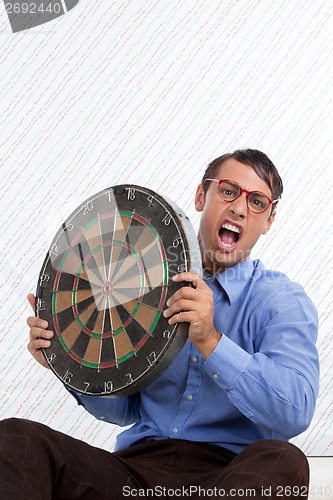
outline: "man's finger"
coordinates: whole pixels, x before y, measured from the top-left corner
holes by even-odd
[[[32,316],[31,316],[27,318],[27,323],[30,328],[37,327],[42,329],[46,329],[48,326],[48,322],[45,320],[43,320],[40,318]]]
[[[31,293],[29,293],[27,297],[28,300],[34,312],[35,312],[35,303],[36,305],[35,296]]]
[[[178,282],[183,281],[190,282],[194,284],[195,284],[195,282],[203,281],[198,274],[190,272],[183,272],[173,276],[172,279],[173,281]]]
[[[187,311],[191,311],[196,310],[198,306],[197,305],[195,301],[183,298],[183,299],[178,300],[173,303],[163,312],[163,316],[167,318],[177,313]]]
[[[168,324],[173,325],[177,323],[191,323],[191,322],[193,319],[193,312],[191,311],[182,311],[175,314],[170,318],[168,320]]]

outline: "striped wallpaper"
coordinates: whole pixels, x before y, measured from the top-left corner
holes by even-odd
[[[220,154],[237,148],[248,147],[262,149],[275,162],[284,179],[285,191],[273,228],[255,247],[252,257],[260,257],[266,265],[282,271],[303,285],[318,309],[320,324],[318,344],[321,361],[321,389],[312,426],[294,441],[309,455],[333,455],[333,406],[332,383],[333,353],[332,306],[332,204],[333,42],[332,37],[333,5],[331,0],[252,0],[100,0],[96,2],[82,0],[63,15],[33,28],[13,32],[5,7],[6,1],[0,3],[0,97],[1,101],[0,140],[1,231],[0,246],[0,323],[1,385],[0,418],[19,416],[37,420],[101,447],[112,450],[118,429],[95,419],[80,409],[55,377],[34,362],[26,349],[28,334],[26,318],[31,313],[25,295],[35,290],[38,274],[50,242],[64,219],[85,199],[106,187],[121,183],[131,183],[146,186],[176,201],[188,215],[197,230],[199,218],[193,207],[194,193],[206,164]]]

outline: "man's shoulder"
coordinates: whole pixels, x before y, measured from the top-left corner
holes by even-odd
[[[260,277],[263,281],[274,282],[272,283],[283,282],[281,283],[289,282],[293,283],[288,276],[284,273],[280,271],[268,268],[266,268],[262,261],[259,258],[254,260],[250,261],[252,265],[253,269],[253,279],[260,279]]]
[[[250,288],[249,299],[247,304],[249,315],[255,318],[260,318],[260,323],[262,326],[271,322],[277,324],[277,322],[288,323],[294,323],[313,325],[317,328],[318,320],[318,315],[317,310],[313,302],[301,284],[292,280],[285,274],[277,270],[266,269],[260,261],[253,262],[254,266],[253,273],[253,279]]]
[[[284,273],[280,271],[267,268],[264,265],[260,260],[252,260],[253,268],[253,272],[251,278],[251,285],[250,285],[260,301],[268,302],[276,300],[280,296],[288,297],[291,301],[293,297],[302,298],[306,301],[310,300],[301,284],[292,280]]]
[[[300,284],[292,280],[285,274],[279,271],[266,268],[259,259],[253,260],[249,258],[237,265],[227,270],[216,278],[217,279],[229,298],[230,303],[247,304],[254,308],[258,307],[260,310],[272,301],[287,302],[289,297],[291,301],[298,300],[307,302],[308,298],[304,289]]]

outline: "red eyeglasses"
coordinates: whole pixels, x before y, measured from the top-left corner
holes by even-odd
[[[232,202],[239,198],[243,194],[241,193],[246,193],[247,206],[249,211],[253,213],[258,214],[265,212],[269,207],[273,203],[279,201],[270,199],[266,194],[259,191],[249,191],[240,187],[235,181],[214,179],[205,179],[204,183],[205,182],[213,182],[218,183],[218,194],[220,198],[224,201],[228,202]]]

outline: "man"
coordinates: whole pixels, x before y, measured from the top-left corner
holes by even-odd
[[[180,288],[169,300],[164,315],[171,324],[189,322],[188,341],[170,367],[152,384],[133,396],[110,399],[73,394],[77,401],[96,417],[122,426],[133,425],[118,436],[117,451],[111,454],[36,423],[13,418],[2,422],[0,433],[1,499],[115,499],[129,497],[211,496],[216,498],[252,496],[258,498],[307,498],[309,477],[308,464],[305,455],[287,440],[308,428],[313,415],[318,389],[318,359],[315,343],[317,332],[317,313],[301,286],[292,282],[284,274],[266,270],[260,261],[250,259],[251,250],[261,235],[267,233],[275,218],[277,202],[282,192],[282,183],[276,168],[266,155],[256,150],[239,150],[218,158],[209,165],[195,195],[195,208],[202,213],[198,236],[204,272],[202,277],[190,272],[178,274],[174,280],[191,282],[193,286]],[[29,350],[38,362],[47,367],[41,349],[49,346],[53,333],[47,330],[47,324],[39,318],[29,317],[30,337]],[[29,301],[34,308],[34,296],[29,294]]]

